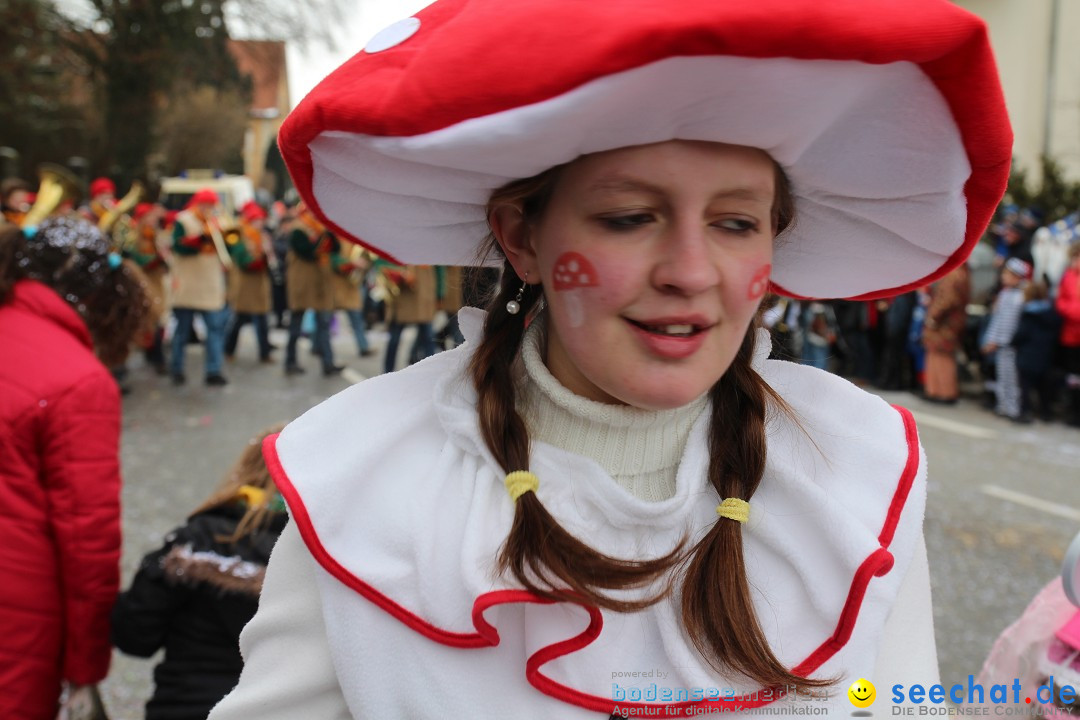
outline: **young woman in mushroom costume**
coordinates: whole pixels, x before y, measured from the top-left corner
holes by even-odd
[[[962,262],[976,243],[1004,189],[1012,140],[984,24],[946,0],[676,0],[672,2],[443,0],[382,32],[310,94],[282,127],[280,146],[303,198],[330,228],[402,263],[471,264],[478,253],[505,268],[499,292],[486,313],[462,314],[466,344],[406,370],[363,382],[307,413],[264,446],[293,518],[270,562],[261,608],[241,641],[248,662],[237,690],[210,715],[213,720],[247,717],[582,718],[649,713],[669,717],[806,702],[809,691],[828,697],[815,706],[850,712],[846,691],[854,681],[935,683],[937,671],[924,540],[925,466],[912,417],[840,379],[807,367],[767,359],[770,341],[754,322],[765,288],[801,297],[881,298],[928,283]]]

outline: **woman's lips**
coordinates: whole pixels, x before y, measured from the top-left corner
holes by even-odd
[[[665,318],[658,322],[641,323],[624,318],[628,325],[650,353],[668,359],[683,359],[695,353],[703,344],[713,325],[704,323],[692,322],[685,318],[671,319]],[[688,326],[694,330],[688,335],[668,335],[649,328],[658,328],[679,329]]]

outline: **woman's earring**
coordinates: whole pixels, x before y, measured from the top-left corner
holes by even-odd
[[[506,309],[509,314],[514,315],[519,314],[521,307],[521,303],[524,291],[527,285],[528,272],[526,272],[522,287],[519,290],[514,300],[507,301]]]

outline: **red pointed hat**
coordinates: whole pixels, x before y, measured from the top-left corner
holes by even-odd
[[[211,205],[217,205],[220,199],[215,191],[210,188],[203,188],[196,191],[189,200],[186,207],[189,208],[202,204]]]
[[[266,212],[258,203],[253,200],[248,200],[241,208],[241,216],[249,222],[252,222],[259,219],[264,219],[268,216]]]
[[[116,190],[115,183],[107,177],[98,177],[90,183],[90,196],[93,197],[104,194],[110,194],[115,195]]]
[[[794,296],[871,298],[891,295],[929,283],[963,262],[981,235],[1005,189],[1013,139],[984,22],[947,0],[617,0],[439,0],[416,15],[387,28],[313,90],[285,121],[278,141],[297,188],[316,214],[335,231],[406,264],[471,264],[486,231],[485,204],[493,189],[589,153],[674,139],[708,140],[763,148],[784,168],[796,194],[797,220],[777,243],[772,278],[777,290]]]
[[[155,209],[156,205],[153,203],[137,203],[132,214],[132,219],[137,222],[147,215],[146,214]]]

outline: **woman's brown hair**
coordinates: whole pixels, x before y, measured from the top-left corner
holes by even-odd
[[[107,242],[102,238],[90,238],[86,245],[73,242],[43,242],[36,236],[31,240],[18,228],[10,226],[0,231],[0,305],[8,301],[16,283],[24,279],[38,280],[51,288],[71,305],[84,321],[91,336],[97,356],[106,367],[114,367],[123,363],[129,352],[131,343],[149,311],[149,300],[144,277],[134,264],[126,260],[115,266],[110,264]],[[75,233],[86,227],[95,234],[97,229],[80,219],[58,216],[44,221],[37,232],[45,235]]]
[[[1026,301],[1045,300],[1049,297],[1049,288],[1043,281],[1032,281],[1024,289],[1022,298]]]
[[[249,441],[243,452],[212,494],[193,512],[191,516],[234,503],[247,502],[247,508],[232,535],[217,538],[220,542],[235,543],[267,526],[273,518],[276,506],[280,505],[280,496],[262,454],[262,442],[267,436],[280,432],[285,425],[277,424],[263,430]],[[255,502],[249,497],[245,498],[242,489],[245,485],[265,493],[260,501]]]
[[[688,635],[704,658],[717,670],[733,670],[768,688],[795,687],[804,693],[833,684],[834,680],[810,679],[793,674],[773,653],[756,617],[746,576],[741,524],[720,518],[702,539],[689,549],[685,539],[668,554],[649,560],[628,560],[601,554],[562,528],[531,491],[517,499],[512,527],[498,558],[499,571],[508,572],[528,590],[542,597],[586,603],[619,612],[638,610],[658,602],[678,581],[673,570],[681,571],[682,618]],[[710,390],[709,479],[720,498],[751,499],[763,477],[766,457],[765,416],[770,409],[792,414],[791,409],[751,366],[756,328],[751,324],[730,367]],[[526,285],[520,300],[521,314],[509,315],[505,304],[519,293],[520,283],[510,263],[505,262],[498,292],[489,305],[483,337],[471,361],[470,374],[478,395],[479,424],[484,441],[505,472],[529,469],[529,435],[515,404],[515,387],[511,369],[524,335],[523,317],[535,310],[543,292],[539,285]],[[508,205],[519,207],[527,224],[534,227],[542,217],[560,176],[562,165],[528,179],[515,181],[495,191],[488,203],[489,217],[496,208]],[[774,235],[778,235],[794,222],[794,201],[788,179],[775,162]],[[638,600],[614,599],[606,591],[645,588],[664,575],[669,575],[658,594]],[[499,253],[496,240],[489,236],[483,253]]]

